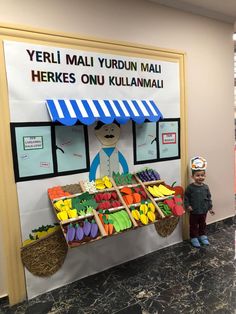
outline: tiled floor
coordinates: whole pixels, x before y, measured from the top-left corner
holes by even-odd
[[[84,279],[13,307],[9,308],[6,302],[0,301],[0,313],[13,313],[44,314],[49,313],[62,314],[67,313],[72,314],[139,314],[166,313],[173,314],[184,313],[188,314],[195,313],[210,314],[217,313],[228,314],[236,313],[236,276],[235,251],[234,247],[236,224],[223,224],[215,229],[210,231],[209,238],[211,245],[200,249],[195,249],[185,242],[166,248],[98,274]]]

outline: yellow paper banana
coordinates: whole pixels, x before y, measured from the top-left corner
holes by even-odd
[[[172,195],[175,194],[175,191],[171,190],[164,186],[165,185],[160,184],[158,187],[159,191],[166,196]]]
[[[152,196],[156,196],[156,194],[154,188],[150,186],[147,187],[149,188],[147,188],[149,192],[150,192]]]
[[[162,193],[161,192],[159,188],[160,187],[154,186],[153,188],[155,192],[157,198],[158,197],[164,197],[164,194]]]

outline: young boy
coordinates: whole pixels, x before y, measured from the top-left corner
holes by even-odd
[[[206,175],[206,166],[207,164],[205,159],[201,157],[195,157],[191,159],[190,166],[192,171],[192,175],[193,183],[189,184],[185,190],[184,201],[184,205],[187,211],[189,211],[190,237],[191,244],[195,247],[200,248],[201,244],[205,245],[209,245],[208,239],[206,235],[206,219],[208,211],[213,215],[215,214],[212,208],[212,203],[211,194],[208,186],[204,182]]]

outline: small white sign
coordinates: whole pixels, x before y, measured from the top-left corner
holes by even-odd
[[[43,168],[49,168],[50,166],[50,162],[40,162],[40,167]]]
[[[23,140],[24,150],[28,150],[43,149],[43,137],[41,136],[30,136],[26,137],[23,137]]]
[[[170,132],[166,133],[162,133],[162,144],[176,144],[176,133],[174,132]]]

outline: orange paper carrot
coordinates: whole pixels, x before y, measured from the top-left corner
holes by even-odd
[[[112,220],[108,220],[109,223],[108,226],[109,235],[113,234],[113,228],[114,230],[113,221]]]

